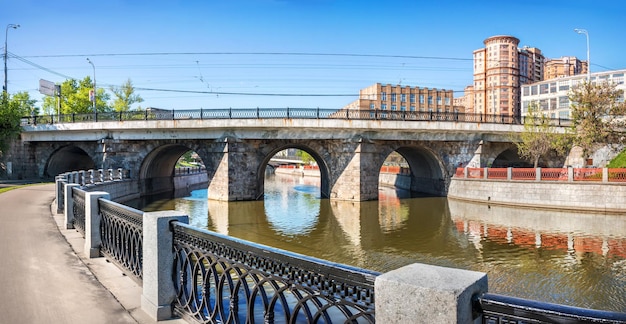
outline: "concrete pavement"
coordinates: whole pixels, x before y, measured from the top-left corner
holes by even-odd
[[[84,240],[76,230],[67,230],[62,227],[64,216],[55,214],[56,206],[53,206],[54,194],[54,183],[23,187],[0,194],[0,285],[2,292],[0,299],[0,323],[157,323],[140,309],[141,287],[114,265],[103,258],[89,259],[82,253]],[[160,323],[187,323],[179,319],[159,322]]]

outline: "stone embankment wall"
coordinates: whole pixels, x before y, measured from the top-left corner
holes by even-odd
[[[626,212],[626,185],[618,183],[561,182],[547,181],[519,181],[476,179],[468,179],[453,177],[451,181],[448,193],[449,198],[476,202],[535,208],[584,211],[606,213],[621,213]]]

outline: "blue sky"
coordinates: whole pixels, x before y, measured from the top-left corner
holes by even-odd
[[[0,0],[0,26],[19,23],[21,28],[8,30],[8,92],[27,91],[40,102],[42,97],[37,90],[39,78],[61,84],[67,77],[82,79],[87,76],[93,77],[93,70],[85,58],[94,62],[98,87],[120,86],[129,78],[144,101],[140,106],[174,109],[265,107],[306,107],[339,108],[356,99],[359,90],[376,82],[455,90],[455,96],[461,96],[463,88],[472,83],[472,51],[482,47],[485,38],[495,35],[511,35],[520,39],[520,44],[539,48],[547,57],[576,56],[586,60],[586,39],[572,30],[579,27],[589,31],[592,72],[626,68],[624,32],[626,28],[626,1],[535,1],[404,1],[280,0],[132,1],[116,0],[93,2],[80,1]]]

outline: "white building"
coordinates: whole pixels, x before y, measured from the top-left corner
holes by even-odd
[[[552,118],[570,119],[570,102],[568,96],[570,89],[586,80],[587,74],[573,75],[575,76],[564,77],[538,82],[522,86],[521,93],[521,115],[525,116],[528,112],[529,103],[536,102],[542,112]],[[592,84],[599,82],[611,82],[617,85],[617,89],[620,89],[626,93],[626,86],[623,81],[626,70],[618,70],[592,73],[590,80]],[[624,101],[624,95],[622,94],[620,101]]]

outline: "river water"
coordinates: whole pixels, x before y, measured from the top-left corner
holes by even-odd
[[[489,277],[489,292],[581,307],[626,312],[626,215],[583,214],[492,206],[462,202],[445,198],[401,198],[405,194],[390,188],[381,188],[378,201],[358,202],[332,201],[320,198],[319,178],[282,175],[278,174],[265,178],[265,201],[223,202],[207,200],[207,190],[195,190],[188,197],[158,200],[139,207],[146,211],[174,209],[188,213],[191,224],[234,237],[331,261],[383,272],[416,262],[486,272]]]

